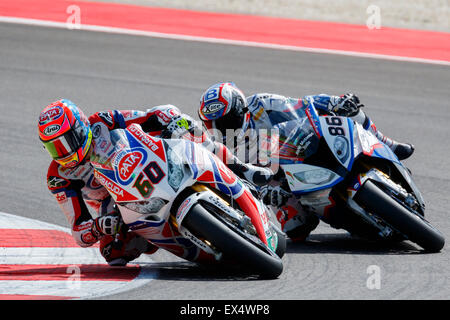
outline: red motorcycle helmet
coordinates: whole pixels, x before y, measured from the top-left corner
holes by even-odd
[[[84,114],[72,101],[66,99],[62,99],[52,103],[43,109],[39,117],[38,125],[39,137],[44,146],[52,158],[62,166],[70,168],[75,167],[83,161],[88,153],[92,143],[92,133],[88,119]]]

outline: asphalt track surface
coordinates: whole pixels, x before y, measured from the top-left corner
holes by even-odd
[[[450,235],[450,222],[448,218],[450,169],[448,140],[450,136],[449,95],[450,70],[447,66],[257,48],[102,33],[7,24],[0,24],[0,139],[1,143],[0,174],[0,211],[41,220],[67,227],[66,219],[46,187],[45,177],[50,158],[39,142],[36,128],[39,113],[48,103],[63,97],[73,100],[88,114],[107,109],[140,109],[170,103],[195,116],[199,99],[204,89],[219,81],[234,81],[248,94],[259,92],[272,92],[294,97],[315,93],[339,94],[350,91],[357,93],[365,104],[365,110],[384,133],[399,140],[413,143],[417,147],[414,156],[406,161],[426,201],[428,219],[443,232],[448,242]],[[283,259],[285,268],[279,279],[266,281],[226,275],[212,270],[207,271],[161,251],[153,256],[155,263],[142,265],[144,272],[153,279],[148,285],[122,294],[103,297],[107,299],[249,299],[447,299],[450,295],[450,256],[448,243],[440,253],[426,254],[409,242],[386,246],[350,238],[344,231],[333,229],[321,223],[305,244],[288,243],[287,253]],[[381,272],[380,289],[368,289],[367,282],[371,265],[378,266]]]

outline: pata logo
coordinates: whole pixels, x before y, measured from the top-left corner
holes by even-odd
[[[51,121],[55,120],[60,117],[63,113],[63,109],[59,106],[54,106],[46,111],[46,112],[40,115],[39,120],[40,125],[42,125]]]
[[[127,181],[130,177],[134,170],[141,161],[143,157],[142,153],[138,151],[134,151],[136,152],[129,153],[124,156],[120,161],[118,165],[119,178],[124,181]]]

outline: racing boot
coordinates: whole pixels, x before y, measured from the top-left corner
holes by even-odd
[[[364,129],[371,131],[380,141],[384,143],[392,150],[399,160],[403,160],[408,158],[414,153],[414,145],[407,143],[400,143],[386,136],[379,131],[370,119],[361,109],[364,106],[356,95],[352,93],[347,93],[341,96],[331,96],[328,108],[330,111],[340,116],[350,117],[364,127]]]
[[[361,124],[367,130],[373,133],[379,140],[385,144],[392,150],[399,160],[404,160],[410,157],[413,153],[415,149],[413,145],[408,143],[404,143],[398,142],[386,136],[377,129],[375,125],[365,113],[360,109],[356,115],[351,117],[353,119],[357,122]]]
[[[276,214],[277,219],[281,226],[282,231],[290,238],[292,242],[304,242],[309,235],[318,225],[320,221],[318,217],[314,214],[308,213],[303,210],[298,203],[298,199],[292,198],[292,202],[290,201],[285,205],[279,208]]]
[[[125,234],[121,233],[117,238],[110,236],[103,236],[100,240],[100,252],[110,266],[125,266],[129,262],[139,257],[142,253],[147,254],[152,254],[159,249],[142,237],[132,232],[128,232]]]
[[[294,242],[300,242],[305,241],[309,234],[316,228],[319,223],[319,219],[316,215],[305,212],[302,208],[298,200],[290,193],[283,189],[282,187],[274,185],[266,185],[261,188],[259,192],[261,198],[265,204],[276,208],[276,217],[281,226],[282,231]]]

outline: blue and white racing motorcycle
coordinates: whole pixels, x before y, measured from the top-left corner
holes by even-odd
[[[292,193],[297,196],[303,208],[319,216],[321,220],[338,229],[342,228],[353,234],[371,239],[410,240],[427,251],[438,252],[443,248],[445,241],[443,235],[424,218],[425,206],[422,196],[414,182],[408,169],[400,162],[391,149],[381,142],[371,133],[350,118],[337,116],[319,116],[314,106],[314,100],[292,100],[291,106],[287,106],[286,112],[272,112],[270,116],[278,129],[279,150],[276,157],[284,175],[283,182],[288,185]]]

